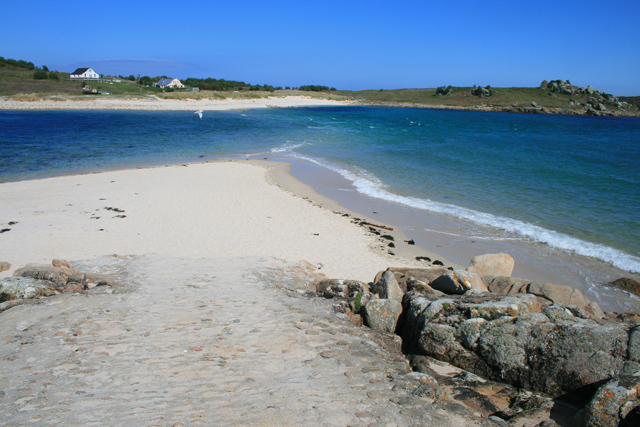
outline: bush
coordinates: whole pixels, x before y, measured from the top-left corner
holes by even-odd
[[[299,87],[299,90],[304,91],[315,91],[317,92],[330,91],[330,88],[326,86],[316,85],[305,85]]]
[[[48,73],[48,79],[51,80],[59,80],[59,76],[57,72],[56,72],[53,71]]]
[[[42,70],[36,70],[33,75],[33,78],[36,79],[48,79],[48,74],[46,71]]]
[[[152,79],[148,76],[144,76],[139,79],[139,84],[144,85],[142,86],[149,85],[149,86],[153,85],[153,83]]]
[[[452,86],[450,85],[446,87],[445,86],[441,86],[436,89],[436,94],[439,95],[447,95],[450,93],[451,93]]]

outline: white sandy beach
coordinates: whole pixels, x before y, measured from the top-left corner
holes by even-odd
[[[50,263],[55,257],[69,260],[74,268],[117,274],[125,287],[100,286],[83,293],[66,293],[7,309],[0,314],[0,349],[5,367],[0,375],[0,425],[229,425],[291,426],[306,425],[413,425],[419,421],[442,426],[482,425],[481,418],[449,413],[444,405],[426,404],[414,408],[409,391],[397,386],[394,378],[407,372],[409,363],[370,330],[356,326],[335,314],[331,300],[304,297],[306,284],[323,272],[327,277],[372,280],[377,271],[393,266],[417,264],[407,257],[422,250],[403,242],[403,232],[384,230],[395,237],[398,255],[391,257],[383,241],[352,222],[354,215],[288,175],[288,164],[238,160],[115,171],[0,184],[0,228],[9,230],[0,234],[0,260],[12,263],[12,269],[0,274],[6,276],[27,263]]]
[[[385,248],[361,227],[352,224],[351,220],[293,194],[270,182],[280,176],[287,186],[312,194],[312,189],[288,176],[285,164],[273,163],[269,166],[229,161],[126,170],[0,184],[0,198],[2,205],[0,225],[11,230],[0,235],[0,260],[11,263],[12,270],[0,274],[7,276],[15,269],[29,263],[49,263],[52,259],[83,260],[114,254],[123,255],[159,254],[164,256],[213,258],[220,257],[270,256],[290,262],[308,261],[329,277],[371,281],[377,272],[392,265],[417,263],[389,256]],[[402,247],[397,252],[402,256]]]
[[[274,97],[255,99],[233,99],[229,98],[224,100],[202,99],[162,99],[155,96],[140,98],[122,98],[105,95],[68,99],[48,99],[36,101],[19,101],[4,97],[0,97],[0,110],[205,110],[238,110],[256,108],[276,108],[322,106],[333,105],[351,105],[353,101],[338,101],[301,96]]]

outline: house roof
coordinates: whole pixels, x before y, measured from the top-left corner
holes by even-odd
[[[91,68],[78,68],[72,73],[70,74],[75,75],[79,75],[84,73],[90,69]]]
[[[175,78],[163,78],[156,84],[160,86],[165,86],[170,84],[174,79]]]

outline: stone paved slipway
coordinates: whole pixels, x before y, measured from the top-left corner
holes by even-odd
[[[10,309],[0,314],[0,426],[26,425],[173,426],[210,425],[344,426],[353,425],[405,426],[414,425],[481,425],[487,422],[455,410],[461,406],[429,403],[397,386],[391,378],[406,369],[407,362],[396,353],[385,349],[370,330],[352,325],[332,312],[330,301],[305,297],[290,289],[295,275],[280,274],[285,264],[274,259],[171,259],[148,256],[125,260],[113,258],[74,265],[85,270],[116,273],[126,282],[125,288],[114,288],[114,293],[105,293],[106,286],[92,289],[88,294],[60,295]]]

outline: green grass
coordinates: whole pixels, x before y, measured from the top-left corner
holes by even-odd
[[[268,91],[230,91],[226,92],[218,91],[210,91],[188,92],[182,91],[159,93],[157,96],[164,99],[211,99],[215,100],[234,99],[258,99],[272,97],[303,96],[320,99],[343,100],[347,100],[352,98],[346,96],[323,92],[315,92],[292,90],[277,90],[272,92]]]
[[[484,105],[498,107],[531,107],[534,101],[538,107],[551,108],[559,108],[569,110],[584,109],[578,105],[571,105],[570,100],[572,99],[579,103],[587,102],[590,96],[582,94],[565,95],[538,88],[515,87],[507,88],[490,88],[492,95],[488,98],[482,99],[471,94],[473,87],[452,87],[451,93],[447,95],[438,95],[435,88],[431,89],[403,89],[381,90],[337,91],[341,94],[364,102],[375,103],[412,104],[418,106],[422,105],[426,106],[469,107]],[[620,110],[611,103],[606,103],[607,110]]]
[[[59,73],[59,80],[34,80],[33,75],[34,71],[8,66],[6,67],[0,67],[0,96],[10,96],[15,99],[14,97],[19,94],[30,94],[32,97],[37,95],[40,99],[55,96],[67,96],[82,95],[82,89],[83,83],[80,81],[68,81],[69,73]],[[89,82],[88,84],[99,90],[111,92],[115,95],[146,95],[150,93],[160,93],[161,89],[153,87],[142,87],[132,82],[123,80],[122,82],[113,84],[107,83]]]
[[[166,92],[154,87],[143,87],[127,80],[121,82],[105,83],[89,82],[91,86],[101,91],[111,92],[113,96],[130,97],[142,97],[153,95],[166,99],[210,99],[214,100],[233,99],[255,99],[271,97],[302,96],[314,98],[336,100],[356,100],[364,103],[381,104],[407,104],[414,106],[472,107],[477,106],[510,107],[515,105],[519,107],[530,107],[533,101],[539,107],[561,109],[567,111],[585,108],[570,104],[570,99],[574,99],[578,103],[588,102],[589,95],[564,95],[537,88],[491,88],[492,96],[482,99],[471,94],[472,87],[453,87],[449,95],[438,95],[435,88],[429,89],[403,89],[319,92],[294,90],[258,91],[231,91],[225,92],[211,91],[189,92],[184,91]],[[69,73],[59,73],[60,80],[33,80],[33,71],[10,66],[0,67],[0,96],[8,96],[14,99],[25,101],[35,101],[39,99],[60,99],[72,97],[87,97],[94,95],[82,95],[82,81],[68,81]],[[629,111],[637,113],[640,102],[640,97],[619,97],[621,99],[637,106]],[[611,103],[606,102],[607,111],[619,110]]]

